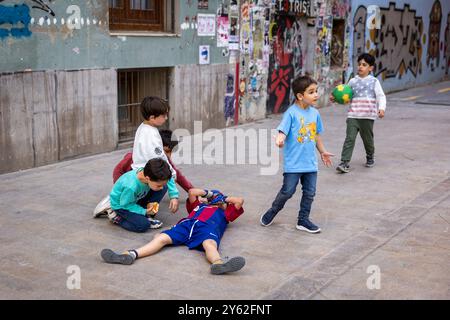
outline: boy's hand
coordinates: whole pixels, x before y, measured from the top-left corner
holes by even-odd
[[[335,99],[333,95],[334,94],[330,94],[329,96],[329,100],[333,103],[335,103]]]
[[[226,196],[225,202],[228,203],[235,204],[233,205],[237,208],[235,209],[240,209],[242,206],[244,202],[244,199],[241,197],[234,197],[228,196],[227,198]]]
[[[284,146],[285,138],[286,140],[286,135],[284,133],[280,132],[279,132],[276,138],[275,142],[276,146],[278,146],[280,148]]]
[[[169,210],[173,213],[174,213],[178,210],[179,206],[179,203],[178,198],[174,198],[170,200],[169,206]]]
[[[385,114],[385,111],[383,110],[379,110],[378,112],[378,116],[379,118],[383,118]]]
[[[147,214],[151,216],[155,216],[158,213],[159,209],[159,203],[157,202],[147,203]]]
[[[321,153],[321,159],[325,166],[330,167],[332,166],[331,156],[332,157],[336,156],[335,155],[326,151],[325,151]]]

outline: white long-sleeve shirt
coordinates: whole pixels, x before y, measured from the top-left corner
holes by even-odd
[[[353,98],[348,111],[348,118],[369,119],[375,120],[378,116],[378,110],[386,111],[386,97],[378,79],[371,75],[369,75],[363,78],[356,76],[350,80],[348,84],[353,88]]]
[[[147,124],[143,123],[137,128],[133,148],[133,162],[131,166],[133,170],[145,167],[146,163],[151,159],[156,158],[160,158],[166,161],[168,164],[172,173],[172,177],[167,184],[170,198],[178,198],[179,194],[175,184],[176,174],[175,170],[172,167],[164,151],[161,137],[157,128]]]

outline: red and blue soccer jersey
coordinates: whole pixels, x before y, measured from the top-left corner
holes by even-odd
[[[228,223],[233,221],[245,211],[242,207],[238,209],[232,204],[228,204],[225,210],[217,207],[202,203],[197,200],[191,204],[188,200],[186,203],[186,208],[189,213],[188,217],[181,220],[173,227],[170,230],[162,231],[171,237],[174,245],[186,244],[191,249],[197,248],[201,250],[201,245],[205,240],[210,239],[215,240],[218,246]]]

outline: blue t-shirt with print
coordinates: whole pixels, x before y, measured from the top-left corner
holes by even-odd
[[[317,109],[311,106],[304,109],[294,103],[284,114],[281,122],[276,130],[283,132],[286,136],[285,144],[283,149],[284,159],[284,173],[318,172],[318,163],[316,151],[316,135],[323,131],[323,127],[320,115]]]

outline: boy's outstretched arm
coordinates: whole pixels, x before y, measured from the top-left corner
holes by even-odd
[[[228,196],[225,201],[228,203],[230,203],[234,204],[235,208],[239,210],[242,206],[244,202],[244,199],[241,197],[234,197]]]
[[[325,148],[320,135],[318,134],[317,133],[316,140],[316,146],[321,156],[322,162],[328,167],[332,166],[331,156],[332,157],[334,156],[334,154],[328,152]]]

